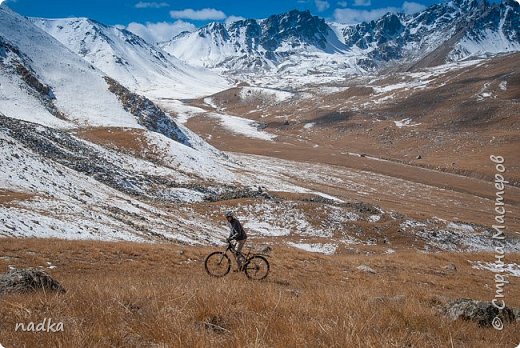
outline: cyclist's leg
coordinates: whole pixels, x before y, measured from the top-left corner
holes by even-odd
[[[240,240],[236,241],[236,247],[235,245],[236,255],[236,259],[240,269],[241,269],[245,260],[245,259],[241,251],[242,251],[243,248],[246,241],[245,238],[244,240]]]
[[[236,248],[235,246],[237,252],[240,253],[241,253],[242,250],[246,241],[246,239],[242,240],[238,240],[236,244]]]

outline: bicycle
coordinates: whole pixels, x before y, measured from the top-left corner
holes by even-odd
[[[270,269],[270,265],[266,258],[268,255],[260,253],[251,253],[251,248],[250,246],[247,255],[236,251],[233,244],[229,241],[225,251],[216,251],[209,254],[206,258],[204,264],[207,273],[214,277],[223,277],[229,273],[231,269],[231,261],[228,255],[228,251],[235,256],[235,260],[238,260],[238,257],[243,257],[243,264],[241,268],[237,268],[237,271],[243,271],[249,279],[258,280],[266,279]]]

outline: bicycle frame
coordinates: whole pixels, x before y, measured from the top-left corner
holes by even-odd
[[[229,250],[235,257],[235,261],[239,261],[237,259],[238,255],[241,255],[244,259],[244,265],[250,260],[252,259],[250,258],[256,255],[251,255],[251,247],[249,247],[248,246],[247,255],[241,252],[236,251],[235,249],[235,245],[230,242],[228,242],[228,245],[225,252],[223,253],[226,254]],[[223,255],[222,258],[220,261],[221,262],[224,257]]]
[[[226,249],[225,254],[229,251],[235,256],[235,260],[239,254],[244,257],[244,264],[245,264],[249,261],[255,256],[261,256],[268,257],[271,255],[260,253],[251,253],[252,248],[250,245],[248,248],[247,254],[245,254],[241,252],[237,252],[234,247],[234,246],[235,245],[228,241],[228,245]]]

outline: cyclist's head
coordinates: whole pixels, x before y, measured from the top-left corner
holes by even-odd
[[[233,219],[234,216],[232,211],[226,211],[225,214],[226,219],[229,220]]]

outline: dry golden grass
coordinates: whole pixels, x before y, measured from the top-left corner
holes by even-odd
[[[45,265],[49,261],[56,265],[57,269],[47,270],[69,290],[62,295],[41,292],[33,294],[4,296],[0,298],[0,342],[7,347],[63,346],[67,347],[299,347],[513,347],[520,342],[520,324],[509,325],[501,332],[488,328],[479,328],[476,323],[462,321],[452,322],[438,313],[437,306],[448,299],[463,297],[490,300],[493,295],[492,273],[471,269],[468,259],[480,260],[491,259],[491,255],[465,254],[423,254],[412,251],[380,256],[325,256],[276,247],[271,259],[272,273],[264,282],[248,281],[244,274],[232,274],[222,279],[210,278],[203,270],[203,258],[213,248],[180,246],[171,244],[144,244],[24,239],[2,239],[0,246],[0,268],[6,269],[8,264],[20,267]],[[63,322],[65,332],[45,333],[14,332],[16,322],[41,322],[45,318],[52,318],[53,322]],[[508,306],[520,307],[516,278],[506,293]],[[376,269],[377,274],[366,274],[355,269],[361,263]],[[449,263],[457,264],[458,272],[451,274],[441,268]],[[519,255],[509,255],[509,261],[519,261]]]
[[[15,205],[17,201],[22,201],[29,200],[35,197],[37,195],[22,192],[12,191],[13,190],[0,189],[0,206],[11,206]]]
[[[89,141],[115,150],[124,151],[134,155],[139,156],[150,151],[149,147],[145,140],[144,134],[144,130],[138,129],[114,127],[93,127],[89,128],[84,128],[75,130],[75,135]]]

